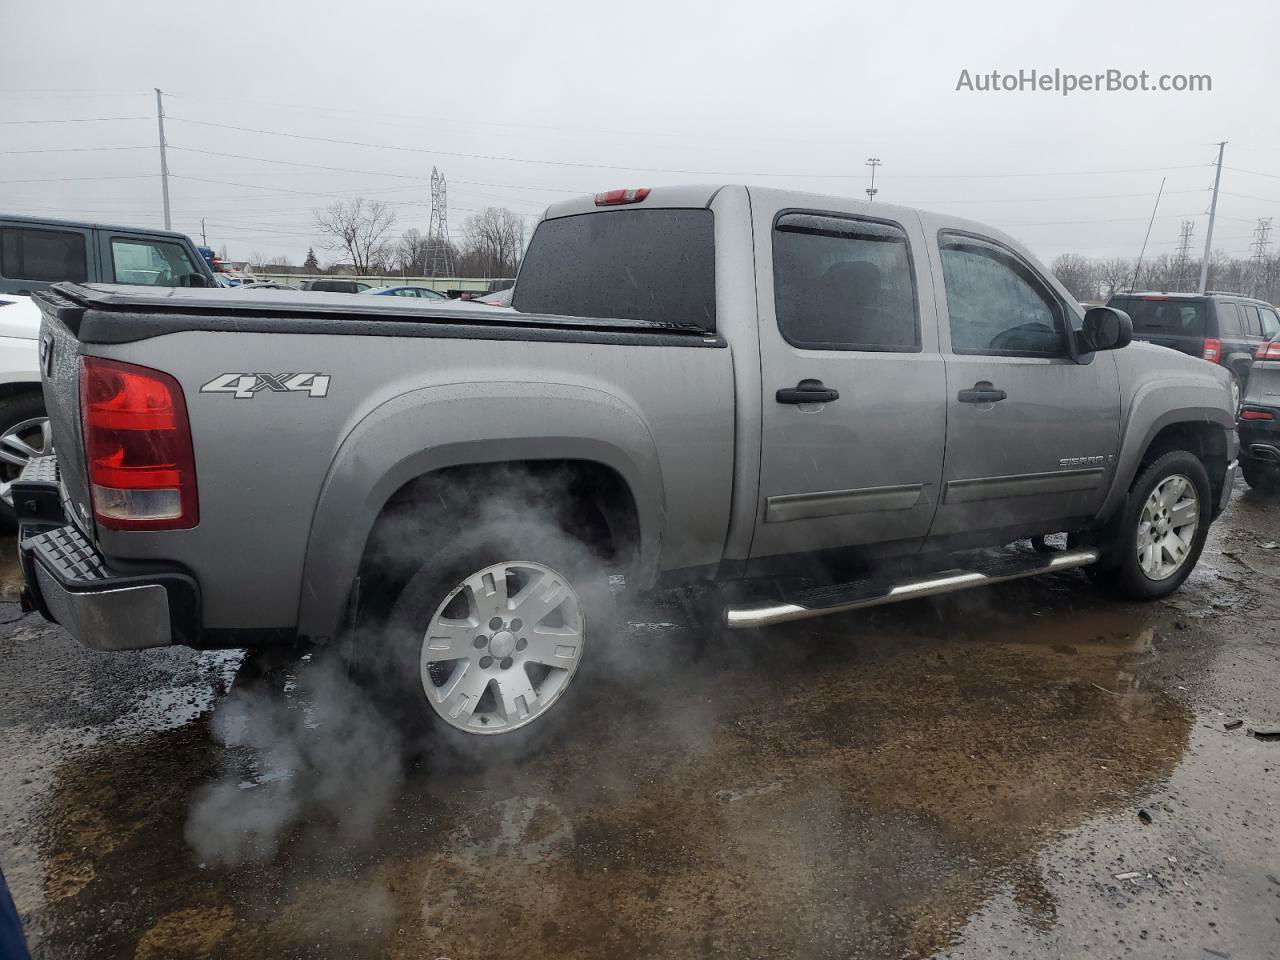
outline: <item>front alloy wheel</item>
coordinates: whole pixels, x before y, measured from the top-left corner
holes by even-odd
[[[1191,451],[1172,449],[1148,463],[1135,480],[1123,506],[1101,538],[1102,556],[1099,564],[1088,569],[1090,578],[1123,596],[1138,600],[1154,600],[1171,594],[1191,574],[1202,550],[1212,517],[1213,492],[1203,462]]]
[[[1179,571],[1190,555],[1199,525],[1200,505],[1196,490],[1189,478],[1181,474],[1172,474],[1159,482],[1148,496],[1141,511],[1136,542],[1138,561],[1143,573],[1153,581],[1164,581]]]
[[[458,582],[434,611],[421,642],[420,680],[428,702],[440,718],[453,729],[474,734],[504,734],[533,722],[555,704],[576,673],[582,656],[586,625],[582,601],[567,577],[546,565],[531,561],[506,561],[482,567]]]

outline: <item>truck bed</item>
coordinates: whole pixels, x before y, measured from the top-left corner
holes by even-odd
[[[724,338],[701,330],[639,321],[540,316],[470,305],[433,306],[358,295],[60,285],[41,295],[46,396],[71,515],[116,573],[161,562],[189,572],[197,584],[216,578],[218,589],[203,594],[203,623],[212,631],[245,627],[313,632],[344,604],[331,585],[352,575],[378,512],[405,481],[455,462],[580,459],[608,463],[653,501],[637,505],[660,519],[661,540],[645,546],[646,576],[664,568],[710,566],[721,559],[733,485],[733,363]],[[91,523],[78,400],[79,358],[85,354],[140,365],[173,375],[184,391],[195,452],[200,521],[192,530],[114,531]],[[230,375],[277,377],[313,374],[329,378],[323,395],[262,389],[245,396],[210,387]],[[312,623],[299,623],[304,592]],[[667,503],[665,490],[684,491]]]

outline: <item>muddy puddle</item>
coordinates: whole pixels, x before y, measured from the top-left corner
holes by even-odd
[[[192,719],[84,746],[55,768],[36,834],[43,872],[41,905],[27,916],[39,957],[383,957],[926,956],[947,945],[991,896],[1003,891],[1029,930],[1053,926],[1058,900],[1041,878],[1038,851],[1091,818],[1124,808],[1170,775],[1189,741],[1191,711],[1146,678],[1161,634],[1132,609],[1106,604],[1074,577],[747,634],[690,635],[674,608],[627,627],[616,660],[537,753],[484,766],[463,755],[419,752],[412,761],[371,762],[368,721],[327,714],[308,699],[307,663],[254,713],[231,693]],[[212,814],[201,804],[215,788],[222,791]],[[270,737],[244,734],[253,723],[266,724]]]

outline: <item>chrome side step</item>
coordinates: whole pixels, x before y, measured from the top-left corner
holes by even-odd
[[[1059,551],[1055,553],[981,560],[964,568],[952,569],[895,583],[877,582],[868,580],[800,592],[793,596],[762,603],[727,607],[723,616],[728,628],[751,628],[845,612],[1034,576],[1044,573],[1086,566],[1098,562],[1099,550],[1092,548]]]

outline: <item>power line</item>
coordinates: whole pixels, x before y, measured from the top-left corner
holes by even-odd
[[[172,121],[271,136],[344,145],[459,158],[629,172],[653,172],[700,176],[755,176],[775,178],[861,180],[859,174],[791,173],[697,170],[663,167],[629,166],[466,153],[297,134],[170,116]],[[1121,168],[1100,170],[967,174],[896,175],[894,179],[998,179],[1011,177],[1075,176],[1129,173],[1202,168],[1204,163],[1147,168]],[[210,155],[267,162],[288,163],[264,158],[172,147]],[[347,172],[372,173],[361,170],[348,170]],[[380,174],[390,176],[406,176],[397,174]]]
[[[1273,179],[1280,179],[1280,174],[1273,174],[1229,166],[1223,167],[1234,172]]]
[[[137,150],[152,149],[152,145],[141,145],[137,146],[117,146],[83,147],[45,148],[0,151],[1,155],[45,154],[52,153],[97,152]]]
[[[155,177],[159,174],[142,174],[140,175],[117,175],[82,177],[62,177],[4,180],[0,184],[14,184],[60,182],[82,182],[129,179],[143,179]]]
[[[125,116],[122,117],[59,118],[34,119],[18,120],[8,120],[0,121],[0,125],[21,125],[54,124],[88,123],[93,122],[128,121],[148,120],[152,117],[144,116]]]

